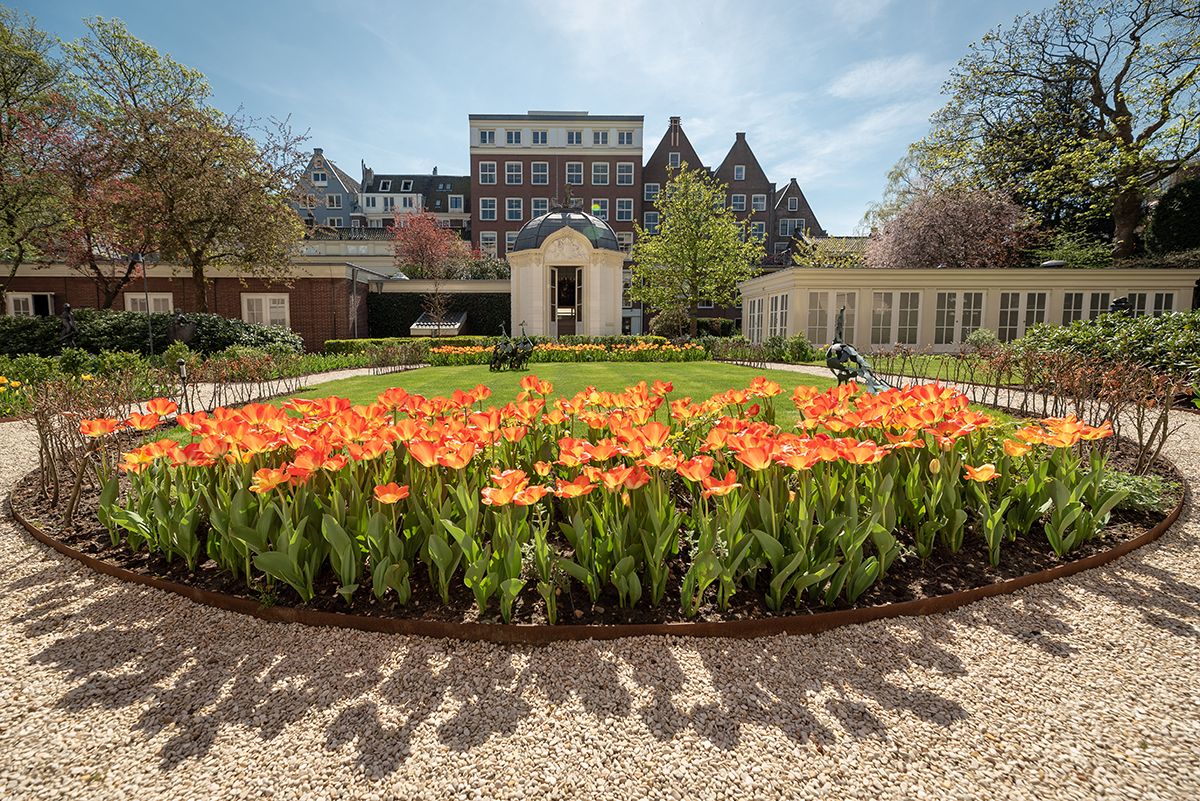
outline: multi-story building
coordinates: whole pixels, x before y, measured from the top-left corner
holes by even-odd
[[[788,184],[775,193],[773,231],[770,240],[769,254],[781,256],[790,250],[796,236],[828,237],[827,233],[820,225],[796,179],[792,178]]]
[[[681,124],[681,118],[673,115],[669,120],[668,128],[654,151],[643,166],[643,196],[642,227],[653,232],[657,228],[659,211],[653,205],[658,193],[670,179],[672,171],[685,165],[690,169],[707,169],[688,138]]]
[[[472,243],[479,249],[502,257],[508,254],[523,223],[550,211],[557,204],[569,203],[611,224],[624,251],[633,245],[634,221],[640,218],[642,206],[642,157],[643,117],[639,115],[592,115],[587,112],[531,111],[526,114],[469,114],[472,212]]]
[[[416,213],[423,210],[432,213],[445,225],[461,232],[465,237],[470,228],[471,212],[471,182],[469,176],[439,175],[436,166],[431,174],[377,174],[363,163],[360,211],[351,220],[352,227],[383,228],[391,226],[396,214]]]
[[[348,226],[353,216],[359,212],[359,202],[360,184],[324,156],[322,148],[314,148],[312,156],[301,180],[293,206],[307,226],[314,227],[344,228]]]
[[[744,132],[736,132],[734,143],[719,166],[714,170],[714,175],[727,186],[727,203],[737,218],[746,221],[749,235],[762,241],[767,251],[771,252],[771,231],[774,212],[775,183],[769,180],[749,145]]]

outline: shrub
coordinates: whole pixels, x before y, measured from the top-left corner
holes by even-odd
[[[1163,254],[1200,248],[1200,178],[1194,178],[1175,185],[1165,193],[1156,206],[1147,228],[1145,238],[1148,249],[1154,253]]]
[[[996,347],[1000,344],[997,334],[989,328],[979,328],[970,333],[965,342],[968,348],[981,352],[986,352]]]
[[[502,324],[511,334],[514,330],[510,315],[511,302],[509,293],[450,293],[448,297],[447,312],[451,314],[467,313],[464,332],[480,336],[496,336],[500,334]],[[374,292],[367,295],[368,329],[374,336],[384,338],[409,337],[410,327],[422,313],[423,293],[409,293]]]
[[[817,351],[804,335],[797,333],[787,340],[786,347],[786,361],[790,363],[801,363],[813,361],[817,359],[819,355]]]
[[[1092,320],[1080,320],[1069,326],[1041,325],[1030,330],[1015,344],[1019,348],[1043,352],[1060,351],[1100,358],[1111,363],[1130,360],[1149,368],[1193,382],[1200,379],[1200,310],[1183,313],[1168,314],[1158,317],[1145,316],[1135,317],[1122,314],[1103,314]]]
[[[690,319],[688,311],[683,308],[672,308],[658,311],[650,322],[649,329],[653,334],[671,339],[675,339],[690,329]]]
[[[1048,245],[1034,250],[1034,256],[1039,264],[1046,261],[1064,261],[1069,268],[1099,269],[1113,265],[1112,245],[1078,233],[1061,231],[1056,233]]]

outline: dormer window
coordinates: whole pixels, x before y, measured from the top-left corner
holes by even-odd
[[[408,192],[412,191],[413,185],[413,180],[403,180],[401,183],[401,192]]]
[[[734,174],[733,176],[734,180],[739,181],[745,180],[745,165],[734,165]]]
[[[379,186],[379,192],[389,192],[391,189],[391,180],[381,180]]]
[[[327,173],[323,171],[316,171],[312,173],[312,180],[315,185],[322,186],[327,185]]]

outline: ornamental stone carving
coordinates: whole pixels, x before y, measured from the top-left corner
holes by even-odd
[[[561,237],[552,242],[547,249],[545,259],[547,263],[564,262],[588,262],[588,255],[583,246],[576,238],[566,237]]]

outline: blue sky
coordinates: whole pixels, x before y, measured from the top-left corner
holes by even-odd
[[[254,116],[289,116],[338,165],[357,177],[361,158],[379,172],[424,172],[436,165],[443,174],[465,174],[468,168],[468,113],[520,113],[534,108],[645,115],[647,156],[665,131],[669,115],[678,115],[701,156],[712,167],[722,159],[738,131],[744,130],[764,169],[780,186],[796,176],[823,226],[835,235],[855,232],[867,204],[879,198],[888,170],[926,129],[929,115],[941,105],[939,89],[953,63],[986,31],[1048,0],[850,0],[755,2],[620,0],[581,2],[468,1],[356,3],[259,0],[89,0],[0,0],[36,16],[42,27],[65,40],[79,36],[84,16],[120,17],[135,35],[208,75],[218,105],[230,111],[241,105]]]

